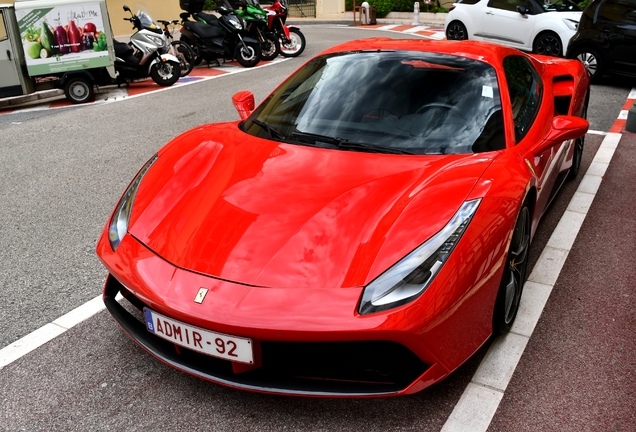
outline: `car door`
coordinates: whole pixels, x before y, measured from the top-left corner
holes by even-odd
[[[617,69],[632,74],[636,74],[636,1],[632,0],[606,0],[600,7],[596,24],[597,29],[601,32],[609,47],[608,56],[611,69]]]
[[[523,15],[517,11],[517,6],[527,6],[527,0],[490,0],[484,12],[480,35],[483,40],[498,43],[520,49],[528,50],[532,50],[532,38],[536,17],[533,13]]]

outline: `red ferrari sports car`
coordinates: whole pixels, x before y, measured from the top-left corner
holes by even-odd
[[[97,245],[97,252],[109,272],[104,289],[104,304],[124,331],[149,353],[169,365],[193,375],[234,388],[277,394],[338,397],[390,396],[414,393],[450,375],[494,334],[509,331],[516,315],[526,275],[529,246],[540,218],[561,184],[579,171],[587,127],[588,73],[579,61],[527,55],[510,48],[472,41],[394,40],[383,38],[355,41],[334,47],[306,62],[255,109],[253,94],[241,91],[232,98],[242,120],[235,122],[205,125],[178,136],[152,157],[133,179],[114,210]]]

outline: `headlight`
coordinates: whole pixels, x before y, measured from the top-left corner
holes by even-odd
[[[237,29],[240,30],[244,29],[243,28],[241,21],[236,17],[230,17],[229,19],[230,23]]]
[[[433,280],[450,255],[468,226],[482,199],[475,199],[464,203],[446,226],[431,238],[406,256],[365,287],[358,312],[362,315],[379,312],[394,308],[413,301],[423,293]]]
[[[576,31],[578,28],[578,26],[579,22],[572,19],[570,19],[564,18],[563,21],[569,29]]]
[[[109,225],[109,240],[112,250],[115,251],[128,230],[128,225],[134,199],[142,179],[152,165],[157,160],[158,156],[156,153],[144,166],[137,174],[120,200],[114,212]]]
[[[158,46],[156,47],[163,47],[165,43],[165,40],[162,38],[158,36],[146,35],[146,37],[156,45]]]

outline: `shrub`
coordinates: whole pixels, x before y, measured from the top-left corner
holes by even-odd
[[[353,0],[345,0],[345,10],[348,11],[352,11],[353,9]]]
[[[386,16],[390,12],[393,10],[393,0],[368,0],[370,5],[375,6],[376,14],[376,18],[382,18]]]
[[[584,0],[580,2],[579,1],[578,5],[581,9],[585,9],[588,4],[591,3],[592,0]]]
[[[217,6],[214,0],[207,0],[205,1],[204,10],[213,10],[217,8]]]

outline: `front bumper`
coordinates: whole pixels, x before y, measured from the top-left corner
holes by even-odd
[[[125,332],[150,353],[168,365],[198,377],[231,387],[260,392],[308,396],[349,397],[398,395],[403,392],[430,369],[412,352],[402,345],[391,341],[289,342],[259,340],[256,355],[260,367],[249,370],[236,370],[232,362],[201,354],[173,344],[148,332],[142,319],[114,299],[120,292],[133,307],[140,308],[146,306],[141,300],[132,294],[110,274],[105,284],[104,301],[108,310]]]

